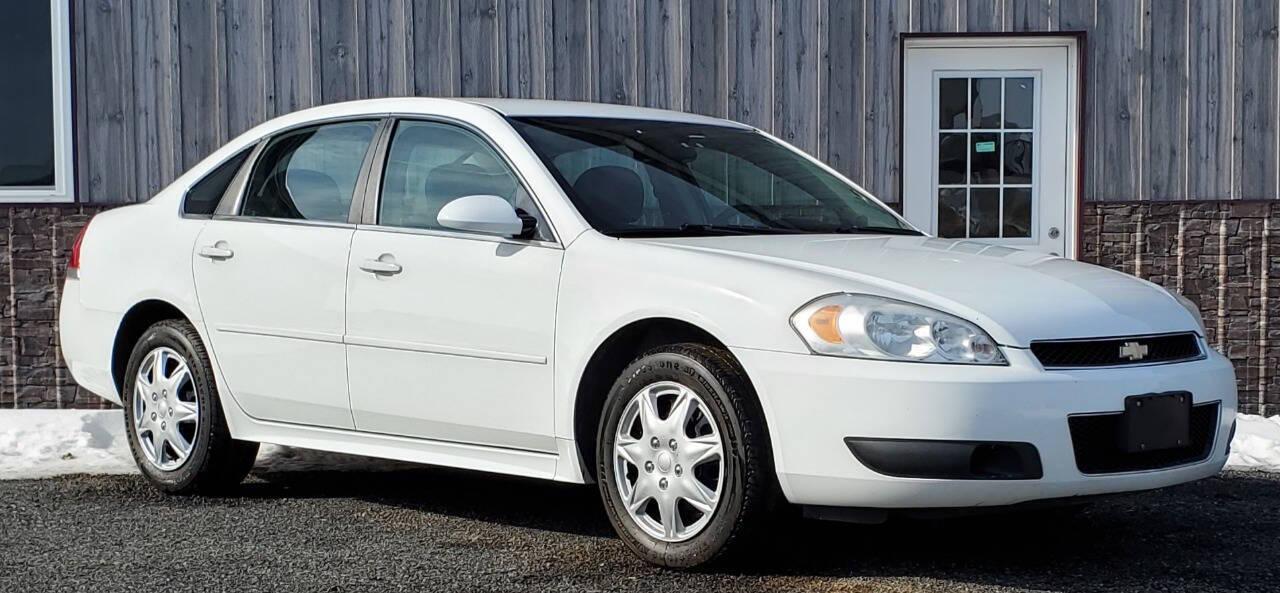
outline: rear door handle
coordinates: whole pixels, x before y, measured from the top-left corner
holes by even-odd
[[[392,275],[400,273],[403,267],[393,261],[385,261],[378,259],[366,259],[358,265],[359,269],[378,275]]]
[[[207,246],[202,246],[197,253],[202,257],[214,260],[225,260],[233,257],[234,253],[231,249],[214,245]]]

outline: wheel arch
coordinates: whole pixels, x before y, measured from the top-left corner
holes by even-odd
[[[110,362],[110,368],[113,384],[123,399],[124,392],[124,382],[126,371],[133,348],[147,328],[160,321],[174,319],[191,322],[190,318],[180,309],[168,301],[157,299],[147,299],[134,304],[123,316],[114,338]]]
[[[600,343],[589,358],[578,380],[573,402],[573,431],[575,447],[583,476],[588,482],[595,480],[596,433],[609,391],[621,372],[642,353],[660,345],[693,342],[714,346],[730,352],[726,344],[709,331],[691,322],[673,317],[649,317],[632,321],[617,329]],[[730,359],[741,369],[741,363],[729,352]],[[750,378],[744,370],[744,375],[750,383]]]

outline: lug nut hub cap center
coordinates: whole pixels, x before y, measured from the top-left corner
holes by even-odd
[[[664,451],[659,453],[656,460],[656,465],[661,472],[666,473],[672,469],[673,463],[673,456],[668,452]]]

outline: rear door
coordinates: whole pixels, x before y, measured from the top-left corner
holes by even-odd
[[[193,266],[199,301],[213,348],[227,386],[238,404],[254,418],[328,427],[352,428],[344,348],[345,296],[348,252],[355,227],[351,220],[355,187],[362,186],[367,154],[380,125],[376,119],[330,123],[288,131],[271,138],[260,152],[234,205],[206,225],[196,243]]]
[[[563,251],[513,168],[487,140],[467,128],[444,122],[404,120],[393,130],[384,166],[374,165],[383,178],[372,178],[370,187],[381,192],[378,208],[355,233],[348,272],[347,336],[352,408],[357,430],[542,452],[554,452],[552,361],[557,291]],[[498,195],[538,219],[542,235],[527,241],[446,230],[436,219],[441,207],[454,199],[475,194]]]

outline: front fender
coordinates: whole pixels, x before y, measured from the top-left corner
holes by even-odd
[[[803,272],[777,267],[777,276],[770,276],[773,266],[717,254],[687,251],[641,241],[619,240],[591,232],[584,235],[567,250],[562,273],[557,314],[555,357],[555,429],[557,438],[573,440],[575,406],[579,384],[594,353],[618,330],[644,319],[673,319],[700,328],[727,346],[799,353],[809,351],[789,325],[789,314],[809,300],[832,289],[830,283]]]

